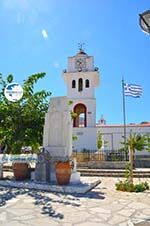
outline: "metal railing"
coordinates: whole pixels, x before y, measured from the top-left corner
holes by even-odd
[[[124,161],[128,160],[128,155],[127,157],[125,152],[121,152],[116,150],[99,151],[91,150],[84,150],[80,152],[79,152],[76,150],[73,151],[73,156],[76,157],[77,161],[77,162],[81,162],[96,161]]]

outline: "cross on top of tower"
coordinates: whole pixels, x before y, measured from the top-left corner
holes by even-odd
[[[79,44],[78,42],[79,53],[77,54],[82,54],[87,55],[84,50],[83,46],[86,44],[81,42]]]
[[[83,46],[86,44],[81,42],[77,44],[79,45],[78,46],[81,53],[83,51],[84,52]]]

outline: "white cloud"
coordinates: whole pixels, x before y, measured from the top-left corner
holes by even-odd
[[[60,66],[58,61],[54,61],[53,64],[54,68],[59,68]]]
[[[48,34],[46,30],[44,28],[41,32],[44,39],[47,39],[48,38]]]

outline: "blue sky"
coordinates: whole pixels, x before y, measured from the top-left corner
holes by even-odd
[[[75,55],[78,50],[78,42],[85,42],[85,50],[89,55],[93,55],[95,59],[95,66],[99,67],[100,71],[100,86],[96,89],[97,109],[97,121],[103,113],[108,124],[117,123],[123,123],[121,80],[123,76],[126,82],[138,84],[143,87],[143,97],[136,99],[126,96],[126,115],[127,123],[136,123],[144,121],[150,121],[150,99],[150,72],[149,68],[150,56],[150,37],[142,32],[139,26],[139,21],[138,14],[150,8],[150,0],[144,0],[133,1],[129,0],[37,0],[0,0],[0,20],[1,34],[0,43],[1,49],[0,66],[0,72],[5,76],[9,74],[13,74],[16,82],[22,83],[25,78],[29,75],[40,72],[46,72],[46,77],[37,84],[37,89],[43,89],[50,90],[53,96],[61,96],[66,95],[66,88],[62,76],[62,70],[67,67],[67,57]]]

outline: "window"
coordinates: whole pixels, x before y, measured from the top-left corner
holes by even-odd
[[[72,82],[72,88],[76,88],[76,81],[74,79]]]
[[[88,88],[89,88],[89,80],[87,78],[85,81],[85,87]]]
[[[83,79],[81,77],[78,81],[78,90],[80,93],[83,89]]]

